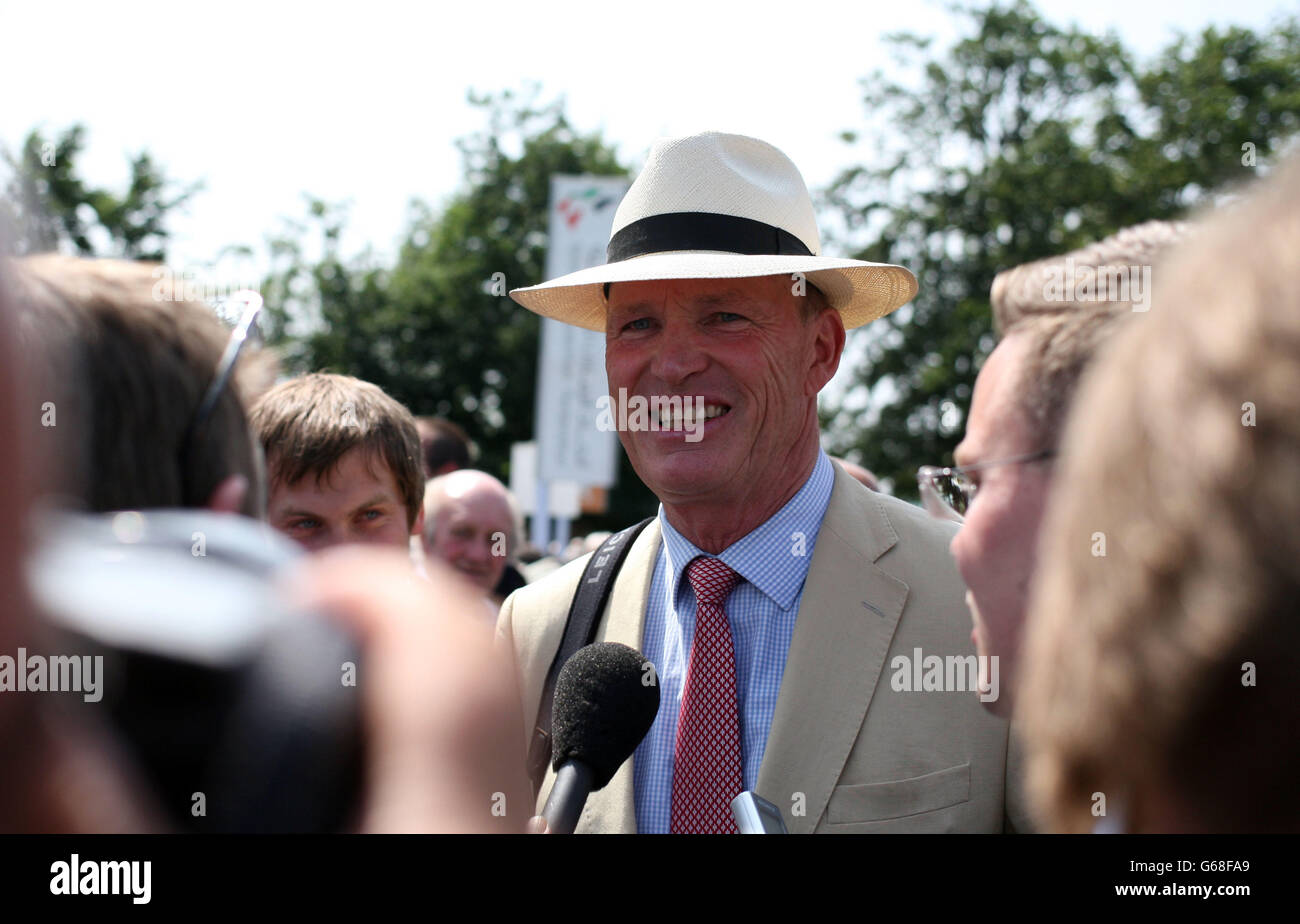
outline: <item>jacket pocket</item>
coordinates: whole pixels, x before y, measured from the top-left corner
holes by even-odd
[[[828,804],[827,821],[832,824],[851,823],[899,818],[940,809],[968,801],[970,797],[970,767],[968,763],[908,779],[834,787]]]

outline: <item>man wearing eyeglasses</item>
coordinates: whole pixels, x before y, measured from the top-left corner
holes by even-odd
[[[965,437],[954,452],[955,468],[923,467],[918,473],[922,501],[933,515],[962,524],[950,548],[968,588],[966,598],[973,621],[972,636],[982,663],[997,657],[1003,685],[1002,696],[984,702],[995,714],[1009,715],[1013,708],[1022,632],[1031,582],[1035,571],[1038,530],[1052,485],[1053,459],[1075,388],[1093,356],[1129,317],[1146,309],[1154,261],[1187,233],[1181,224],[1148,221],[1067,255],[1026,264],[1000,273],[994,280],[991,296],[995,327],[1003,338],[983,365],[976,382]]]

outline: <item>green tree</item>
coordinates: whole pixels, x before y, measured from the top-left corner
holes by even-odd
[[[1046,23],[1027,2],[956,11],[969,23],[969,33],[945,53],[929,56],[928,40],[907,33],[890,37],[911,84],[876,73],[863,82],[870,123],[844,139],[877,138],[870,165],[845,171],[827,191],[827,200],[863,259],[905,264],[916,273],[921,288],[911,304],[853,339],[854,389],[822,411],[832,450],[856,458],[912,498],[918,465],[948,462],[963,431],[976,372],[995,344],[988,295],[993,277],[1003,268],[1076,248],[1141,220],[1176,217],[1228,183],[1248,177],[1241,144],[1251,142],[1262,165],[1297,129],[1300,28],[1292,18],[1265,37],[1237,28],[1178,40],[1145,69],[1114,35],[1096,36]]]
[[[457,142],[464,166],[464,184],[439,211],[414,201],[404,242],[391,270],[364,259],[345,261],[337,250],[344,219],[340,208],[313,201],[311,219],[321,238],[319,259],[307,260],[298,241],[306,226],[299,223],[272,244],[277,267],[267,285],[268,304],[291,306],[273,318],[274,336],[286,344],[292,369],[340,371],[375,382],[419,415],[440,415],[463,425],[481,448],[480,467],[505,477],[512,443],[532,439],[540,318],[515,304],[505,292],[544,279],[551,174],[627,175],[612,148],[597,134],[580,134],[567,121],[562,100],[542,104],[534,87],[520,93],[469,96],[485,112],[486,128]],[[653,501],[624,461],[606,523],[621,523],[653,508]],[[294,336],[294,323],[304,324],[311,332]]]
[[[202,187],[198,183],[179,190],[145,151],[128,160],[130,178],[124,193],[86,185],[77,171],[77,160],[85,145],[85,127],[77,123],[50,140],[37,131],[30,132],[18,153],[2,150],[3,159],[10,172],[3,207],[14,238],[9,245],[18,254],[66,249],[84,256],[102,256],[163,261],[170,233],[166,224],[169,214]]]
[[[382,344],[388,315],[387,273],[370,252],[348,258],[341,251],[341,240],[347,221],[347,205],[307,197],[307,218],[286,221],[283,229],[268,241],[272,267],[261,288],[266,304],[261,325],[265,338],[280,350],[286,368],[295,372],[332,371],[364,378],[391,390]]]

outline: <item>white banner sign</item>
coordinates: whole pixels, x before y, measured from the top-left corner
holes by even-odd
[[[565,481],[577,485],[613,486],[617,468],[617,434],[597,429],[598,400],[608,392],[604,363],[605,335],[542,318],[538,374],[536,428],[538,475],[545,482]],[[616,209],[627,188],[626,180],[606,177],[553,175],[552,179],[546,275],[549,279],[605,262],[605,251]]]

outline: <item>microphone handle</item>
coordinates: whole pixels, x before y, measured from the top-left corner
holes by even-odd
[[[592,789],[593,773],[590,767],[582,761],[570,760],[560,766],[543,812],[547,821],[548,833],[559,834],[573,834],[586,800]]]

